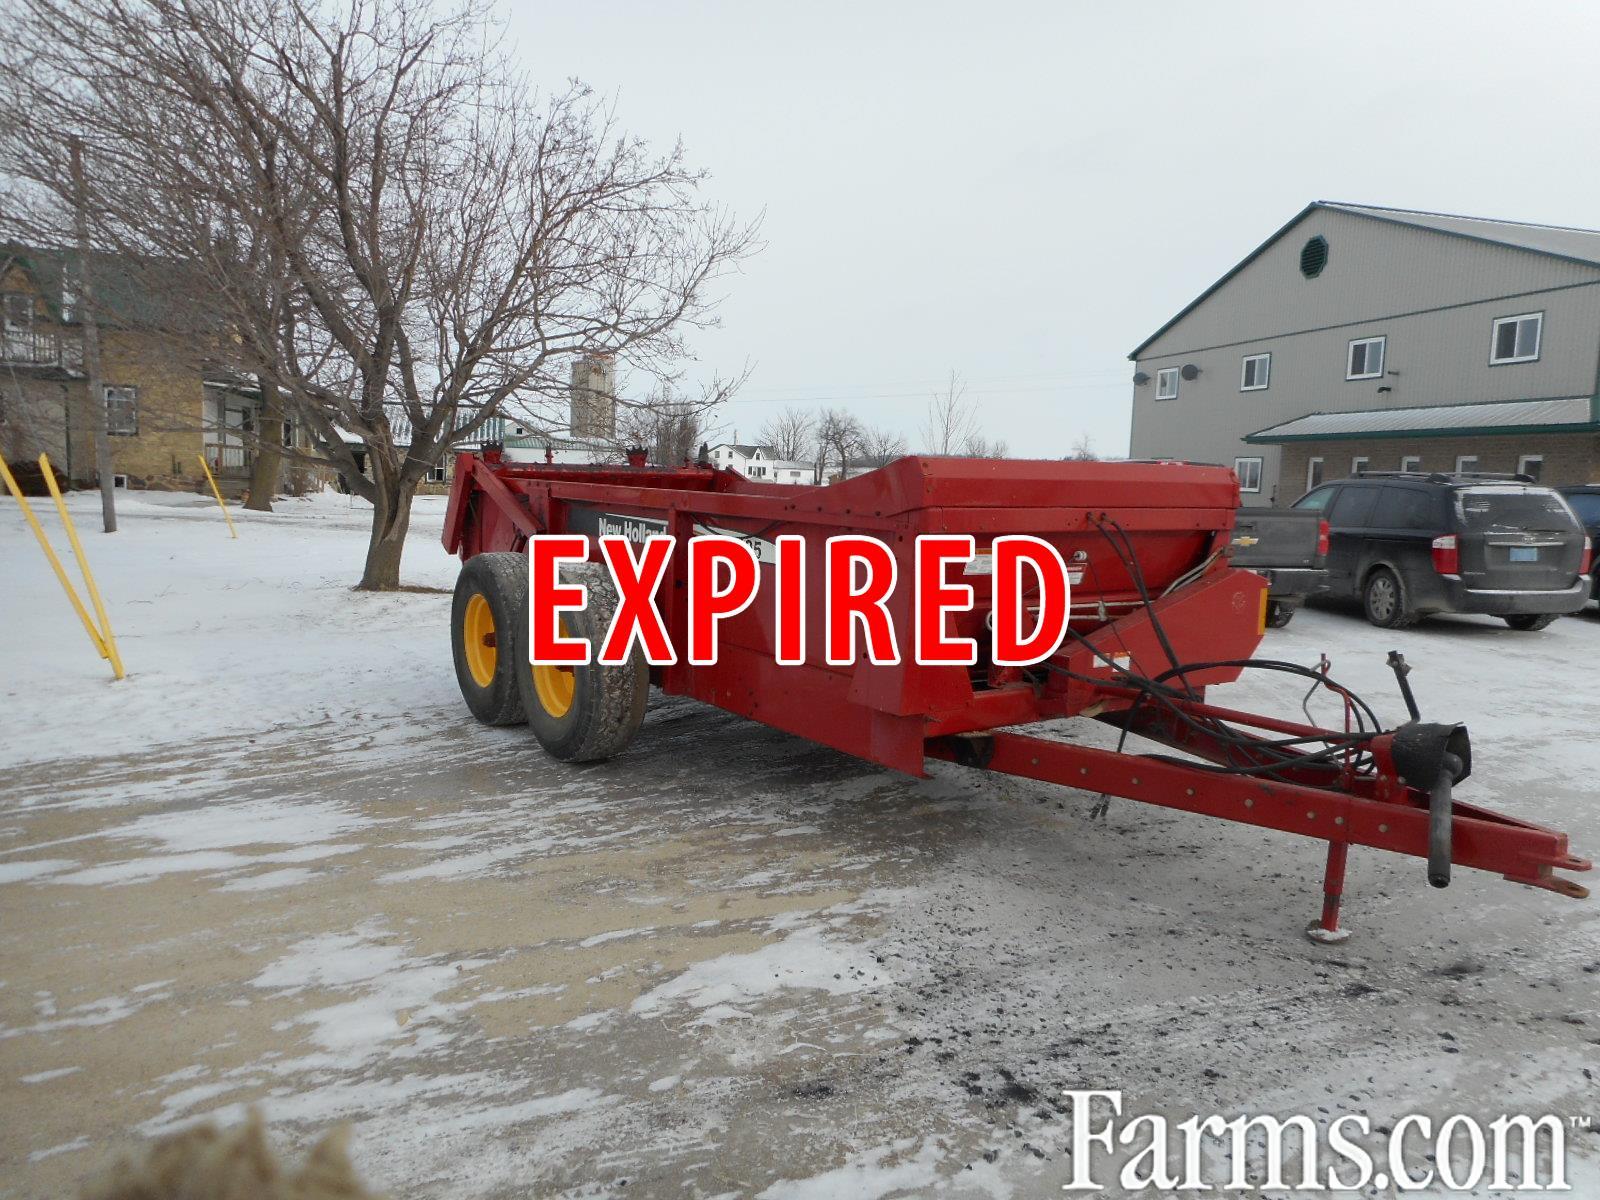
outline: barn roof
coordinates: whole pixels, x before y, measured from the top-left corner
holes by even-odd
[[[1600,231],[1377,206],[1317,199],[1305,207],[1130,352],[1128,358],[1135,361],[1150,346],[1250,264],[1311,213],[1320,210],[1337,211],[1375,221],[1406,226],[1442,235],[1508,247],[1559,259],[1600,267]]]

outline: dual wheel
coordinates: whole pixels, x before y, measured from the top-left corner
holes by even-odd
[[[456,584],[452,613],[452,648],[458,683],[470,711],[482,723],[499,726],[527,723],[544,750],[561,761],[601,761],[623,751],[641,724],[648,696],[649,668],[638,646],[627,663],[615,667],[592,663],[568,667],[530,666],[528,652],[528,589],[526,556],[514,553],[482,553],[466,561]],[[617,597],[608,574],[594,564],[564,568],[564,582],[585,584],[589,596],[586,609],[562,617],[562,634],[585,638],[598,647],[617,607]]]

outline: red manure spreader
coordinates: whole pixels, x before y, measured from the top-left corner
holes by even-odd
[[[1399,654],[1389,656],[1412,720],[1384,730],[1369,706],[1319,669],[1253,656],[1263,634],[1267,596],[1260,576],[1231,567],[1226,551],[1240,494],[1231,470],[1186,464],[1023,461],[907,457],[850,480],[816,488],[768,484],[708,466],[578,466],[511,462],[494,448],[458,457],[442,540],[464,563],[455,594],[452,636],[460,688],[474,716],[493,725],[527,722],[543,747],[559,760],[597,760],[623,751],[641,723],[651,683],[887,767],[920,775],[931,758],[1311,837],[1328,843],[1322,914],[1309,933],[1336,941],[1347,849],[1356,844],[1425,859],[1430,883],[1445,887],[1455,864],[1580,899],[1587,890],[1554,872],[1590,870],[1563,833],[1455,800],[1453,790],[1471,771],[1466,728],[1420,720]],[[529,666],[527,540],[546,533],[688,538],[712,532],[740,538],[754,549],[764,577],[773,570],[775,539],[788,534],[804,540],[808,657],[800,666],[775,663],[775,590],[764,583],[750,607],[721,622],[716,662],[650,667],[638,647],[623,665]],[[829,664],[823,659],[823,560],[827,538],[845,533],[875,536],[894,552],[900,580],[888,602],[899,646],[911,644],[913,551],[919,534],[971,534],[979,551],[962,578],[976,593],[973,610],[949,614],[950,634],[978,639],[977,665]],[[997,667],[986,659],[991,592],[983,550],[1007,533],[1033,535],[1058,549],[1071,579],[1071,623],[1053,656],[1033,667]],[[1345,716],[1339,730],[1207,703],[1207,687],[1235,681],[1246,669],[1288,672],[1337,696]],[[566,571],[589,588],[587,609],[561,617],[566,634],[600,643],[618,601],[595,545],[594,562]],[[1115,751],[1015,731],[1016,726],[1076,716],[1121,730]],[[675,554],[655,597],[674,645],[684,645],[686,554]],[[1148,753],[1128,750],[1129,735],[1159,744]]]

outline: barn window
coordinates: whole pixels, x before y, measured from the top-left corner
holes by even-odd
[[[1495,365],[1534,361],[1539,358],[1543,316],[1541,312],[1496,319],[1493,323],[1490,364]]]
[[[1241,493],[1259,493],[1261,489],[1262,457],[1242,457],[1235,459],[1235,472],[1239,482]]]
[[[1317,235],[1308,240],[1303,247],[1300,256],[1300,271],[1307,278],[1314,278],[1320,274],[1326,266],[1329,250],[1328,243],[1324,237]]]
[[[1351,380],[1376,378],[1383,375],[1386,343],[1386,337],[1379,336],[1349,341],[1346,379]]]

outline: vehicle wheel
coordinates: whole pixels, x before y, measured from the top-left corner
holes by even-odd
[[[608,667],[595,662],[567,667],[534,666],[517,674],[529,726],[547,753],[560,760],[575,762],[603,760],[623,751],[632,740],[642,721],[648,697],[650,669],[637,642],[627,664]],[[587,587],[587,608],[562,615],[562,635],[587,638],[597,653],[619,602],[610,576],[598,563],[561,568],[564,582],[581,582]]]
[[[1282,628],[1287,626],[1293,618],[1296,610],[1288,605],[1276,601],[1270,602],[1266,619],[1266,625],[1271,628]]]
[[[1524,632],[1541,630],[1546,628],[1554,622],[1559,614],[1521,614],[1504,616],[1504,620],[1511,629]]]
[[[1399,576],[1389,569],[1381,567],[1369,574],[1363,589],[1363,605],[1366,618],[1372,625],[1389,629],[1401,628],[1414,624],[1417,618],[1410,610],[1403,584]]]
[[[516,679],[519,662],[526,673],[527,581],[526,557],[515,553],[481,553],[466,561],[455,586],[452,614],[452,649],[458,684],[469,709],[478,720],[493,727],[519,724],[525,721],[522,697]]]

